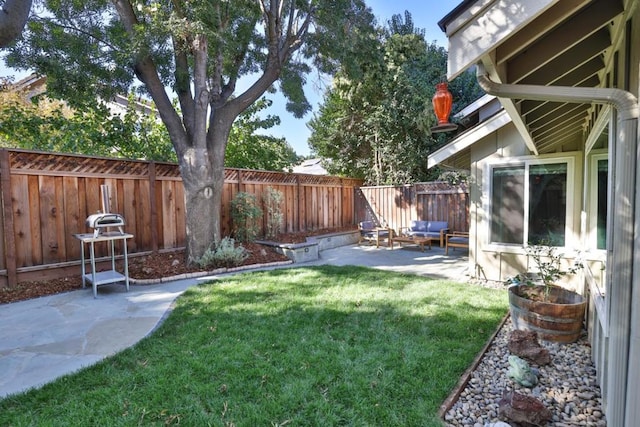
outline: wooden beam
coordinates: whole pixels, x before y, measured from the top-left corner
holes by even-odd
[[[520,81],[552,61],[562,56],[607,25],[616,16],[623,12],[622,6],[616,0],[600,0],[593,3],[562,25],[547,33],[538,41],[528,47],[524,53],[513,58],[508,64],[510,81]],[[497,55],[498,60],[502,59]]]
[[[508,61],[518,53],[522,51],[539,39],[540,35],[546,33],[549,28],[554,28],[583,7],[592,0],[564,0],[557,3],[542,14],[522,30],[514,34],[504,43],[496,48],[498,64]]]
[[[572,72],[587,62],[600,55],[607,49],[611,47],[611,40],[609,31],[605,27],[569,50],[562,56],[554,59],[535,69],[524,78],[509,67],[508,72],[508,82],[511,83],[535,85],[547,85],[555,81]]]

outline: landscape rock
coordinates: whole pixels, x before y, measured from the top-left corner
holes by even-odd
[[[512,379],[522,386],[531,388],[538,384],[538,379],[537,375],[533,372],[528,363],[524,360],[514,355],[508,356],[508,360],[510,367],[508,373],[508,377]]]
[[[514,330],[509,336],[508,348],[511,353],[530,361],[540,366],[546,365],[550,363],[551,359],[549,351],[540,345],[536,333],[532,331]]]
[[[502,398],[499,402],[499,416],[508,420],[526,425],[540,426],[544,426],[552,419],[552,415],[551,411],[547,409],[541,401],[533,397],[524,395],[511,391],[504,394]]]

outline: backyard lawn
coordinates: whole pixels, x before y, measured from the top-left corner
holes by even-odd
[[[437,410],[508,311],[506,291],[358,267],[322,266],[240,274],[192,288],[179,298],[174,309],[159,329],[135,346],[93,366],[32,391],[0,400],[0,426],[40,425],[71,426],[83,425],[292,426],[438,426]]]

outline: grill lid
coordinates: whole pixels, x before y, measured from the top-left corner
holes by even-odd
[[[125,226],[125,222],[123,216],[119,214],[109,213],[96,213],[98,214],[93,214],[86,218],[86,223],[87,227],[93,228],[108,227]]]
[[[93,214],[88,216],[85,222],[87,227],[94,229],[94,237],[97,237],[104,231],[109,227],[117,227],[120,233],[120,234],[124,234],[123,226],[125,225],[124,217],[122,215],[113,213],[99,213]]]

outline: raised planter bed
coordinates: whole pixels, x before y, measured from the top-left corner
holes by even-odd
[[[340,232],[314,236],[305,238],[307,241],[303,243],[285,243],[270,241],[257,241],[257,243],[268,246],[274,247],[276,251],[285,255],[295,263],[314,261],[318,259],[321,251],[338,247],[354,244],[358,242],[359,230]]]

